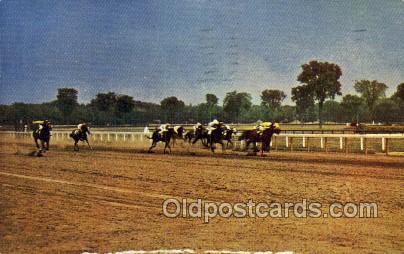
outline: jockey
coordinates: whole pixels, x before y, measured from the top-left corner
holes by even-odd
[[[195,133],[197,129],[201,129],[203,127],[201,123],[199,122],[197,123],[195,123],[197,124],[193,126],[194,131]]]
[[[258,133],[258,134],[262,134],[265,130],[270,128],[272,125],[272,123],[270,122],[262,122],[260,123],[255,127]]]
[[[85,140],[87,137],[87,133],[90,134],[90,132],[89,128],[86,123],[80,123],[79,125],[78,123],[77,129],[80,130],[82,136]]]
[[[172,126],[168,123],[160,125],[159,129],[158,129],[160,134],[163,134],[168,131],[168,129]]]
[[[50,121],[46,120],[41,121],[43,120],[38,120],[31,122],[34,124],[38,124],[38,130],[42,130],[45,126],[49,124],[49,122]]]
[[[182,127],[178,125],[179,126],[175,126],[174,129],[174,131],[177,135],[178,133],[178,129]]]
[[[216,119],[213,120],[213,121],[208,124],[208,134],[210,135],[213,130],[217,129],[220,125],[221,123]]]

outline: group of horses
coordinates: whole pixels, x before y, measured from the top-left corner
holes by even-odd
[[[41,123],[36,126],[33,131],[33,136],[35,144],[38,150],[36,153],[37,156],[41,156],[43,152],[49,151],[49,144],[51,136],[52,126],[50,122],[46,121],[37,121]],[[74,141],[74,150],[77,151],[79,150],[78,142],[81,141],[86,142],[89,148],[92,149],[91,145],[89,144],[88,137],[90,133],[89,127],[86,125],[84,125],[80,128],[74,129],[69,135]]]
[[[192,145],[200,141],[204,147],[208,148],[214,153],[216,148],[216,144],[220,144],[223,152],[229,145],[233,146],[232,140],[238,131],[225,125],[220,125],[215,128],[206,128],[200,125],[191,130],[187,130],[182,126],[170,127],[163,131],[156,128],[153,132],[151,136],[146,136],[153,141],[148,151],[152,153],[152,149],[156,147],[159,142],[163,142],[165,144],[164,149],[165,154],[168,147],[170,154],[171,152],[171,144],[174,145],[176,140],[180,139]],[[253,145],[253,150],[255,153],[259,151],[257,148],[257,143],[261,143],[261,155],[266,151],[270,151],[270,144],[273,134],[279,134],[281,130],[280,131],[279,125],[273,123],[269,127],[262,130],[256,128],[244,131],[238,137],[238,141],[245,141],[245,149],[248,149],[251,144]],[[50,123],[46,122],[41,124],[41,128],[34,128],[33,135],[36,146],[38,149],[37,155],[41,155],[45,151],[49,150],[49,142],[50,140],[52,127]],[[90,134],[89,128],[86,125],[74,130],[70,133],[70,137],[74,140],[74,150],[79,151],[78,142],[81,141],[86,142],[89,148],[92,149],[89,143],[87,134]]]
[[[175,144],[175,139],[182,139],[192,145],[199,141],[206,147],[210,149],[214,154],[216,148],[216,144],[220,144],[223,152],[229,145],[233,146],[232,138],[237,134],[237,130],[224,125],[220,125],[212,129],[206,128],[200,125],[191,130],[187,131],[181,126],[171,127],[164,131],[157,129],[154,130],[151,137],[152,143],[148,151],[150,153],[159,141],[165,143],[164,152],[165,154],[167,147],[171,153],[171,147],[170,143]],[[278,124],[272,123],[269,127],[262,130],[256,128],[244,131],[239,135],[238,140],[246,142],[245,149],[248,149],[252,143],[254,153],[259,151],[257,148],[257,143],[261,143],[261,156],[266,151],[270,151],[270,144],[273,134],[279,134],[281,130]]]

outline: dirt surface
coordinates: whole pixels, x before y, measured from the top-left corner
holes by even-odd
[[[171,155],[163,155],[161,149],[157,149],[155,154],[146,154],[142,148],[108,151],[102,150],[74,152],[69,148],[57,147],[39,158],[27,155],[34,150],[23,144],[8,145],[0,142],[0,253],[57,253],[106,252],[130,250],[175,249],[191,248],[198,251],[211,250],[290,251],[297,253],[404,253],[403,213],[404,159],[399,157],[348,155],[330,153],[274,152],[262,158],[247,156],[241,153],[215,154],[199,149],[188,151],[176,148]],[[211,201],[236,203],[250,200],[270,202],[301,202],[303,198],[309,201],[321,202],[325,206],[334,202],[377,202],[379,218],[213,218],[208,224],[197,218],[166,218],[162,213],[163,200],[170,197],[193,200],[200,198]]]

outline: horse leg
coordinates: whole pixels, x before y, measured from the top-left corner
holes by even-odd
[[[245,146],[243,150],[244,151],[248,151],[248,147],[250,146],[251,142],[250,140],[247,140],[245,144]]]
[[[215,151],[215,145],[213,141],[210,141],[210,147],[212,152],[214,153]]]
[[[34,139],[37,149],[41,148],[40,147],[38,143],[38,139],[36,138],[34,138]]]
[[[86,142],[89,148],[92,150],[92,148],[90,144],[89,143],[88,139],[86,137]]]
[[[266,143],[262,142],[261,147],[261,157],[265,156],[264,155],[264,151],[266,148]]]
[[[41,139],[40,141],[41,145],[40,151],[42,152],[42,151],[46,152],[46,150],[45,141]]]
[[[154,141],[153,140],[151,147],[149,148],[148,153],[150,153],[152,149],[156,146],[156,142]]]
[[[234,146],[234,145],[231,139],[226,141],[228,142],[227,143],[226,150],[229,146],[230,143],[231,147],[232,149]]]
[[[224,153],[225,152],[227,147],[225,147],[223,141],[218,142],[221,144],[222,148],[222,152]],[[227,144],[228,146],[228,143]]]
[[[171,147],[169,143],[171,142],[166,142],[165,150],[168,146],[169,150],[170,155],[172,151],[171,152]]]
[[[193,141],[192,140],[192,145],[193,145],[201,138],[199,137],[195,137]],[[202,142],[203,142],[203,141],[202,140]]]
[[[49,148],[49,143],[50,139],[49,138],[46,142],[46,149],[48,152]]]
[[[74,151],[79,151],[78,140],[75,140],[74,147]]]

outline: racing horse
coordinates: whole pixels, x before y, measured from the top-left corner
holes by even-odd
[[[89,143],[87,134],[91,135],[89,128],[86,124],[83,124],[81,127],[74,130],[70,133],[70,137],[74,140],[74,151],[79,151],[78,141],[85,141],[90,149],[92,150],[92,148],[90,144]]]
[[[202,145],[206,147],[208,147],[208,140],[209,136],[208,131],[207,129],[201,126],[201,127],[196,128],[193,132],[194,133],[190,132],[186,135],[191,139],[193,138],[192,145],[196,143],[199,140],[201,140]]]
[[[264,129],[261,133],[256,129],[244,131],[240,137],[239,138],[240,141],[245,139],[246,144],[245,149],[246,151],[251,143],[254,145],[254,152],[258,152],[256,145],[257,142],[261,142],[261,156],[263,156],[263,152],[266,151],[270,152],[270,144],[273,134],[278,134],[282,131],[281,130],[278,124],[274,123],[272,123],[269,127],[269,128]]]
[[[215,151],[215,144],[217,143],[221,144],[222,148],[222,151],[225,151],[226,148],[223,142],[223,141],[225,138],[224,134],[225,128],[224,130],[223,126],[219,125],[218,127],[212,130],[210,134],[208,134],[208,139],[207,137],[208,143],[208,144],[213,154]]]
[[[171,149],[170,142],[173,137],[175,133],[174,128],[167,128],[167,130],[161,133],[159,129],[154,130],[152,137],[148,137],[147,135],[147,138],[152,139],[152,144],[148,151],[148,153],[151,153],[153,148],[156,147],[156,146],[158,142],[162,142],[165,143],[164,152],[165,155],[166,151],[166,150],[168,147],[171,154]]]
[[[176,139],[181,139],[185,140],[185,135],[184,137],[185,131],[185,130],[183,126],[176,126],[172,129],[174,129],[174,133],[172,137],[172,145],[174,148],[175,144]]]
[[[37,125],[35,129],[34,127],[33,134],[33,136],[37,149],[39,149],[37,153],[36,152],[37,156],[41,155],[43,151],[48,151],[49,149],[49,145],[51,134],[52,127],[50,123],[46,120],[44,121],[34,121],[33,123]],[[38,141],[39,139],[40,143],[39,145]]]
[[[232,148],[234,145],[232,141],[232,137],[237,133],[237,130],[234,128],[229,128],[225,130],[224,130],[223,134],[224,136],[223,140],[227,141],[226,148],[226,150],[229,146],[230,143]]]

